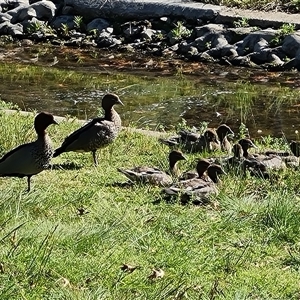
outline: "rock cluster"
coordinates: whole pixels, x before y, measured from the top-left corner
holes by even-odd
[[[300,70],[300,31],[295,31],[291,25],[288,32],[278,29],[251,27],[246,23],[241,26],[238,21],[234,24],[218,24],[206,17],[201,18],[187,19],[181,16],[167,16],[165,9],[151,18],[141,20],[140,16],[134,19],[110,17],[104,18],[100,17],[92,18],[78,12],[65,2],[57,0],[50,1],[46,0],[41,1],[27,0],[0,0],[0,39],[3,43],[9,40],[23,40],[35,42],[47,42],[56,45],[62,45],[80,47],[96,47],[127,52],[140,52],[146,55],[153,55],[165,57],[178,57],[195,61],[207,61],[225,64],[264,68],[274,70],[286,70],[295,69]]]

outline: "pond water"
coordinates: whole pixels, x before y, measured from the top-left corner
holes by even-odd
[[[124,121],[124,125],[132,124],[140,128],[161,129],[173,129],[184,119],[189,126],[199,127],[203,121],[214,127],[225,122],[237,130],[242,122],[247,126],[252,137],[271,135],[277,137],[284,135],[287,139],[297,139],[300,128],[299,110],[300,104],[299,88],[300,80],[297,73],[269,73],[263,70],[241,68],[179,61],[175,59],[145,58],[134,55],[117,54],[110,52],[102,52],[98,49],[90,50],[82,50],[44,45],[45,46],[15,47],[0,49],[1,92],[0,97],[4,101],[16,103],[24,110],[46,110],[60,116],[69,115],[84,119],[93,117],[100,111],[100,99],[107,92],[116,92],[124,103],[125,107],[117,107]]]

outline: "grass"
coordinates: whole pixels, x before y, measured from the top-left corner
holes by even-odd
[[[185,206],[154,201],[161,199],[160,188],[139,185],[123,188],[115,184],[126,179],[116,171],[116,167],[146,164],[166,168],[167,147],[159,144],[155,138],[124,130],[112,146],[99,151],[99,166],[94,168],[91,154],[68,153],[52,160],[54,164],[73,163],[80,168],[71,170],[55,169],[45,171],[33,177],[32,192],[26,193],[26,179],[0,178],[0,241],[0,287],[1,299],[250,299],[299,299],[300,233],[299,177],[297,170],[288,170],[281,174],[279,180],[273,183],[250,177],[242,178],[232,172],[224,178],[217,195],[211,201],[218,204],[205,207]],[[0,155],[14,147],[35,137],[32,126],[33,117],[14,116],[1,113]],[[77,127],[78,123],[65,121],[58,126],[49,127],[49,132],[55,146],[59,145],[65,136]],[[284,149],[282,140],[268,138],[263,141],[256,141],[260,148],[275,145]],[[197,155],[188,155],[189,161],[180,165],[182,170],[191,168]],[[162,278],[148,278],[154,269],[161,269],[165,272]],[[124,263],[137,267],[132,273],[120,269]]]
[[[299,13],[300,8],[300,4],[299,0],[291,0],[293,1],[285,0],[276,0],[278,1],[270,0],[254,0],[256,1],[250,0],[209,0],[199,1],[197,0],[195,1],[218,5],[222,5],[230,7],[235,7],[245,9],[251,9],[269,11],[280,11],[292,13]]]

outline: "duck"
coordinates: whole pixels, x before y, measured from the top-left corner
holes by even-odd
[[[281,156],[277,155],[278,154],[274,151],[268,151],[264,153],[256,154],[249,154],[248,151],[249,148],[257,148],[254,144],[250,139],[241,139],[238,143],[242,146],[243,152],[243,156],[245,159],[244,164],[244,168],[249,168],[253,170],[259,170],[258,174],[259,173],[265,172],[271,170],[276,170],[283,169],[287,166]],[[263,177],[267,177],[269,176],[265,176]]]
[[[52,124],[58,124],[55,120],[53,115],[47,112],[41,112],[35,117],[34,124],[34,128],[38,137],[35,141],[18,146],[7,153],[0,159],[0,177],[21,177],[19,178],[27,177],[27,192],[30,192],[31,188],[31,177],[41,172],[49,167],[53,152],[52,143],[50,138],[46,132],[47,127]]]
[[[191,170],[192,171],[187,171],[181,174],[179,178],[179,181],[191,179],[196,178],[201,178],[207,180],[208,177],[204,174],[207,169],[211,163],[208,159],[199,159],[197,165],[196,164],[196,169],[195,171]]]
[[[229,168],[232,167],[237,167],[241,166],[241,164],[243,160],[243,151],[242,147],[239,143],[235,143],[232,148],[233,156],[229,158],[226,160],[226,164]]]
[[[241,145],[243,152],[243,157],[247,159],[248,158],[250,158],[254,156],[250,154],[249,155],[248,149],[253,148],[257,148],[257,146],[250,140],[252,139],[246,138],[242,138],[244,139],[240,139],[238,143]]]
[[[161,192],[165,197],[167,201],[171,200],[173,197],[180,196],[180,200],[182,204],[188,204],[192,198],[192,203],[198,205],[207,203],[209,194],[217,193],[217,189],[216,184],[220,182],[219,175],[226,174],[222,167],[216,164],[210,164],[207,168],[206,172],[208,176],[208,179],[203,179],[200,173],[198,177],[189,180],[181,181],[167,188],[164,188]]]
[[[218,137],[216,133],[213,129],[206,129],[202,135],[195,133],[190,132],[183,130],[180,131],[178,136],[175,136],[165,139],[160,138],[159,141],[164,144],[170,147],[174,147],[178,146],[183,150],[190,153],[194,153],[213,150],[211,146],[212,141],[213,142],[218,142]]]
[[[181,160],[186,160],[186,158],[181,151],[174,150],[169,153],[169,163],[170,175],[163,171],[155,167],[141,166],[136,167],[129,169],[117,168],[117,170],[123,174],[129,179],[133,182],[145,183],[157,186],[167,186],[173,183],[173,179],[172,176],[176,177],[179,173],[177,166],[177,162]]]
[[[108,93],[103,97],[102,102],[102,107],[104,111],[104,117],[98,117],[93,119],[88,123],[67,136],[60,147],[56,149],[54,153],[54,157],[56,157],[63,153],[72,151],[77,152],[92,152],[94,164],[96,166],[98,165],[98,161],[96,155],[96,151],[107,146],[113,142],[117,138],[118,134],[121,129],[121,119],[119,115],[114,108],[114,105],[121,104],[119,105],[124,105],[120,99],[117,95],[112,93]]]
[[[292,152],[294,156],[299,157],[300,155],[300,142],[295,141],[291,141],[290,146],[289,144],[290,149]]]
[[[228,135],[234,136],[234,132],[232,130],[229,126],[225,124],[221,124],[216,130],[217,135],[220,142],[220,149],[225,152],[230,153],[231,153],[232,149],[232,146],[228,139]]]

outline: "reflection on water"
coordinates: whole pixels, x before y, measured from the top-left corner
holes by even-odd
[[[80,118],[89,118],[97,115],[100,109],[100,100],[106,92],[111,91],[119,94],[125,106],[116,108],[121,113],[125,126],[130,123],[142,128],[146,127],[156,129],[162,126],[167,129],[172,129],[183,117],[190,126],[197,126],[204,121],[213,127],[225,122],[237,130],[242,122],[246,124],[252,136],[265,135],[271,135],[279,137],[283,134],[289,139],[298,138],[294,131],[300,131],[298,114],[299,110],[298,92],[294,88],[298,84],[296,75],[292,74],[268,74],[262,71],[253,71],[238,69],[222,71],[206,67],[196,73],[198,75],[178,75],[158,76],[164,72],[156,69],[154,73],[146,70],[124,70],[114,71],[100,68],[101,62],[91,58],[80,64],[64,60],[59,56],[60,63],[53,67],[39,67],[34,77],[22,75],[14,62],[9,62],[10,72],[1,71],[0,93],[1,100],[17,103],[22,109],[46,110],[58,115],[71,115]],[[53,76],[51,72],[54,68],[67,69],[71,68],[73,72],[80,72],[81,80],[75,82],[63,80],[58,76]],[[94,86],[86,84],[91,76],[98,82]],[[7,63],[0,64],[0,68],[7,69]],[[98,69],[91,63],[97,61]],[[39,72],[43,72],[44,76],[39,76]]]

